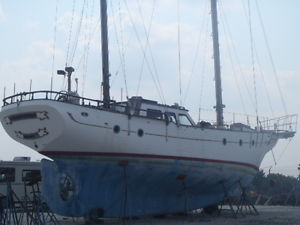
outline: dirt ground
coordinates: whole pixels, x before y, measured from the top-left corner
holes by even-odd
[[[257,206],[257,209],[260,215],[255,215],[248,213],[243,213],[246,215],[238,215],[236,219],[232,215],[228,210],[223,211],[220,215],[210,216],[205,215],[201,213],[197,213],[192,215],[186,216],[172,216],[164,218],[142,218],[134,220],[127,221],[113,220],[108,219],[101,222],[94,222],[89,224],[92,225],[100,224],[115,225],[122,224],[131,225],[300,225],[300,207],[274,206]],[[74,220],[67,218],[58,218],[62,225],[82,225],[86,223],[82,219]]]

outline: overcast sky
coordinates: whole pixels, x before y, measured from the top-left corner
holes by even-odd
[[[198,120],[200,108],[212,110],[215,105],[210,17],[209,0],[108,0],[111,85],[111,95],[118,101],[121,97],[121,88],[124,96],[142,95],[147,98],[170,104],[177,102],[189,109],[194,121]],[[258,0],[262,20],[268,42],[266,44],[256,0],[251,0],[250,12],[246,0],[219,0],[220,45],[222,66],[223,96],[226,112],[255,115],[257,110],[261,117],[277,117],[285,114],[284,103],[289,114],[300,113],[300,59],[299,55],[300,49],[300,0]],[[31,79],[33,90],[49,89],[52,74],[54,74],[54,90],[61,90],[65,85],[63,78],[55,75],[55,70],[64,68],[65,64],[72,65],[76,71],[73,75],[79,79],[79,93],[87,97],[100,98],[101,58],[99,22],[99,0],[74,0],[30,0],[24,1],[0,0],[0,27],[1,31],[0,44],[0,96],[2,100],[6,86],[6,96],[12,94],[15,82],[17,92],[28,91]],[[290,175],[298,175],[297,166],[300,161],[300,137],[299,132],[291,142],[281,141],[274,150],[276,165],[270,152],[266,157],[261,167],[267,170],[272,166],[272,172],[278,172]],[[35,159],[41,158],[37,153],[11,140],[0,126],[0,159],[7,160],[19,155],[30,155]],[[245,123],[247,116],[235,114],[225,113],[225,121],[240,120]],[[200,119],[213,119],[215,115],[213,111],[208,112],[201,109]],[[270,46],[273,61],[276,69],[274,73],[268,50]],[[254,71],[251,53],[251,45],[253,49]],[[250,33],[250,23],[252,30],[252,43]],[[181,57],[179,70],[179,51]],[[252,17],[249,23],[249,11]],[[281,97],[278,85],[283,93]]]

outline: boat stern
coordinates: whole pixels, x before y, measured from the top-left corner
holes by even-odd
[[[33,101],[21,102],[13,104],[8,105],[4,105],[0,113],[0,118],[2,125],[6,132],[12,139],[33,149],[40,152],[43,149],[50,143],[58,137],[59,137],[62,132],[64,128],[64,122],[59,112],[55,108],[51,106],[51,102],[46,100],[42,100],[40,101]]]

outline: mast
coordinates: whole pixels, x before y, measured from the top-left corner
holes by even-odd
[[[104,108],[109,108],[110,100],[110,96],[109,75],[110,77],[109,68],[109,61],[108,42],[108,38],[107,17],[107,1],[105,0],[100,0],[101,22],[101,29],[102,49],[102,76],[103,96]]]
[[[219,127],[223,127],[224,123],[223,118],[223,108],[225,107],[222,102],[222,93],[221,74],[220,61],[219,42],[218,21],[217,4],[217,0],[211,0],[211,10],[212,30],[213,42],[214,58],[214,62],[215,82],[216,102],[215,110],[216,108],[217,126]]]

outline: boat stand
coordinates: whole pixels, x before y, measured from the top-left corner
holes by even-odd
[[[59,223],[55,216],[48,207],[46,203],[41,201],[41,193],[39,185],[39,183],[41,180],[41,176],[39,171],[24,171],[23,177],[25,197],[23,201],[23,206],[25,213],[25,218],[28,225],[42,225],[49,224],[58,225]]]
[[[128,161],[120,161],[119,164],[119,166],[123,167],[124,189],[124,197],[123,206],[121,210],[122,210],[121,215],[120,213],[120,218],[122,222],[122,225],[126,225],[128,220],[128,222],[130,222],[132,218],[131,219],[130,212],[128,205],[128,194],[129,190],[128,185],[128,178],[127,171]]]
[[[187,176],[186,174],[181,174],[179,175],[178,175],[176,179],[182,182],[182,185],[183,189],[182,189],[184,197],[184,203],[185,215],[188,216],[190,211],[188,201],[188,196],[189,198],[187,188],[185,180]]]
[[[248,197],[246,188],[242,186],[241,182],[239,180],[239,185],[241,190],[241,194],[237,207],[237,212],[236,210],[237,215],[239,212],[240,214],[245,215],[244,213],[250,212],[249,213],[249,214],[254,215],[259,215],[259,214],[256,208],[252,202],[250,201]]]
[[[230,208],[230,212],[232,216],[232,217],[237,218],[237,214],[235,210],[234,209],[233,204],[234,206],[234,201],[232,197],[230,195],[229,197],[228,191],[225,185],[225,180],[224,182],[223,180],[219,182],[222,186],[224,194],[224,200],[221,202],[220,207],[218,211],[219,216],[221,212],[224,205],[227,204],[228,204]]]
[[[6,192],[6,196],[1,196],[0,209],[1,209],[0,216],[0,224],[3,225],[22,225],[22,214],[19,213],[19,208],[21,207],[18,207],[17,203],[20,202],[16,195],[12,189],[11,184],[11,182],[2,176],[3,180],[1,182],[6,183],[7,190]]]
[[[59,225],[59,223],[54,215],[47,206],[46,203],[42,202],[40,193],[39,182],[41,181],[41,177],[39,171],[27,171],[26,176],[23,176],[24,188],[24,198],[20,199],[19,198],[14,191],[11,183],[12,181],[7,174],[2,174],[0,183],[6,183],[6,196],[0,196],[0,225]]]
[[[221,186],[222,185],[224,193],[224,199],[220,205],[219,214],[221,213],[222,209],[222,207],[226,204],[229,206],[232,217],[237,218],[238,215],[246,216],[246,214],[255,215],[259,215],[259,213],[254,205],[249,199],[248,197],[246,188],[242,186],[241,182],[239,180],[238,182],[240,189],[241,193],[238,200],[235,199],[228,194],[228,190],[225,185],[225,181],[220,181]]]

